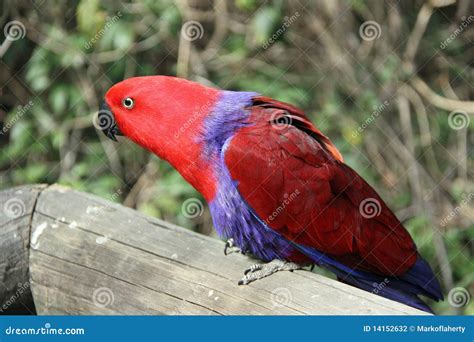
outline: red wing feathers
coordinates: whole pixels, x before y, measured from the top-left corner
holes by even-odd
[[[316,128],[306,116],[303,111],[296,107],[290,104],[274,100],[270,98],[262,96],[258,96],[254,98],[254,105],[259,106],[264,108],[281,109],[288,112],[292,121],[295,120],[299,125],[304,131],[308,131],[314,134],[325,146],[330,153],[338,160],[342,162],[343,158],[341,154],[333,143],[320,130]]]
[[[402,274],[416,262],[416,247],[407,231],[371,186],[349,167],[343,163],[339,151],[305,116],[303,112],[293,106],[263,97],[256,97],[254,106],[249,108],[251,125],[242,128],[235,134],[226,150],[225,162],[233,179],[237,181],[239,193],[268,226],[295,243],[314,248],[329,255],[351,267],[381,274],[394,275]],[[375,203],[376,216],[363,215],[359,209],[364,199]],[[290,118],[290,125],[279,125],[274,122],[281,114]]]

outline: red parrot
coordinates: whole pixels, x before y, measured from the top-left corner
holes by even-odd
[[[247,252],[269,263],[252,265],[238,284],[245,284],[282,270],[291,270],[314,264],[332,271],[343,282],[428,312],[432,311],[417,295],[423,295],[436,300],[443,299],[439,283],[428,263],[421,257],[409,233],[372,187],[344,162],[340,153],[332,142],[295,106],[254,93],[218,90],[179,78],[164,76],[148,76],[127,79],[109,88],[99,114],[99,119],[103,133],[116,141],[116,135],[124,135],[168,162],[193,186],[202,194],[208,203],[216,230],[221,237],[227,239],[243,252]]]

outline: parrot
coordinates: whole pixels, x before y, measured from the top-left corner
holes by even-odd
[[[202,195],[208,204],[214,227],[219,237],[227,241],[224,253],[230,248],[249,254],[262,261],[247,268],[237,284],[245,285],[280,271],[292,271],[315,265],[330,271],[342,282],[424,311],[432,313],[431,309],[419,296],[430,298],[436,301],[443,300],[440,284],[428,262],[421,256],[410,234],[375,190],[358,173],[345,163],[339,149],[308,118],[302,110],[291,104],[279,101],[255,92],[222,90],[174,76],[155,75],[128,78],[113,85],[107,91],[98,112],[99,129],[109,138],[117,142],[117,136],[124,136],[167,162]]]

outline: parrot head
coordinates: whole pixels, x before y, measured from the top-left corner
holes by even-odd
[[[163,147],[163,141],[175,140],[181,136],[190,136],[193,132],[192,128],[197,128],[201,121],[208,113],[210,108],[216,101],[219,90],[206,87],[197,83],[178,78],[166,76],[147,76],[130,78],[114,85],[107,92],[99,113],[99,120],[102,124],[101,129],[111,139],[116,140],[116,135],[125,135],[140,145],[150,149]],[[189,120],[195,121],[186,125]]]
[[[107,92],[97,118],[99,126],[105,135],[116,142],[116,135],[123,135],[161,158],[166,160],[181,173],[183,177],[202,193],[206,197],[210,196],[214,185],[209,164],[202,157],[202,147],[199,143],[199,136],[203,129],[205,119],[211,111],[218,99],[220,91],[197,83],[175,77],[163,76],[146,76],[127,79],[112,86]]]

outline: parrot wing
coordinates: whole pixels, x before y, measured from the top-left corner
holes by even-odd
[[[374,190],[354,171],[342,162],[342,158],[333,144],[298,111],[274,101],[261,105],[251,107],[250,125],[240,129],[232,139],[225,153],[225,162],[233,179],[237,181],[239,193],[259,217],[266,222],[268,226],[290,240],[302,245],[315,248],[322,252],[332,255],[352,258],[355,263],[380,273],[393,275],[402,274],[416,262],[416,248],[410,236],[403,226]],[[366,208],[362,207],[364,200],[373,205]],[[364,213],[363,209],[374,209],[373,213]],[[284,210],[277,210],[284,205]]]

